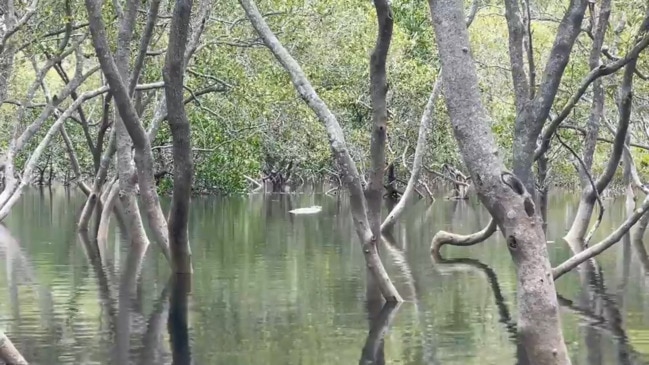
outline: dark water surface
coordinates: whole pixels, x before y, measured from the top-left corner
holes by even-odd
[[[433,264],[429,252],[431,238],[440,229],[468,233],[483,228],[490,218],[476,202],[436,201],[432,206],[421,202],[409,208],[403,221],[393,229],[394,246],[382,248],[385,263],[405,301],[397,310],[371,308],[376,329],[393,319],[383,344],[374,342],[376,331],[369,332],[363,259],[350,219],[347,200],[318,195],[196,198],[192,209],[190,235],[192,241],[195,275],[187,302],[190,345],[194,364],[334,365],[357,364],[363,355],[384,364],[518,364],[515,336],[516,278],[504,241],[497,235],[484,244],[469,248],[444,248],[445,263]],[[0,230],[0,259],[5,265],[0,274],[0,325],[32,364],[108,364],[115,358],[110,314],[112,302],[106,299],[106,286],[115,291],[127,256],[116,227],[111,234],[108,256],[110,267],[101,281],[89,263],[74,229],[84,198],[61,189],[43,192],[31,191],[22,198]],[[574,364],[649,364],[649,261],[635,245],[619,243],[598,259],[604,273],[602,282],[573,272],[557,281],[565,336]],[[133,364],[171,364],[171,344],[167,321],[169,306],[169,269],[154,246],[147,255],[130,310],[130,358]],[[570,254],[560,237],[568,230],[578,198],[564,194],[552,196],[548,231],[551,260],[555,266]],[[623,219],[623,201],[607,201],[604,220],[594,241],[601,239]],[[287,210],[317,204],[324,208],[319,215],[290,216]]]

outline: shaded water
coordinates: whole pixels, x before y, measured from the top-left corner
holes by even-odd
[[[169,271],[155,247],[147,254],[130,311],[130,358],[134,364],[171,364],[171,344],[167,320],[171,295],[173,324],[178,325],[177,308],[186,305],[192,358],[194,364],[269,365],[302,364],[354,364],[362,357],[388,364],[518,364],[515,339],[516,283],[513,265],[499,235],[473,248],[444,248],[445,263],[433,264],[428,251],[433,234],[440,229],[466,233],[476,231],[488,223],[488,214],[475,202],[438,201],[429,207],[423,201],[409,208],[402,222],[391,232],[395,247],[382,247],[384,261],[406,301],[398,308],[369,308],[374,328],[369,332],[363,259],[350,219],[347,200],[318,195],[261,197],[197,198],[193,203],[190,230],[195,268],[191,292],[186,303],[178,302],[176,286],[169,286]],[[108,255],[110,266],[102,279],[88,262],[74,228],[84,197],[56,190],[26,193],[0,230],[0,262],[5,262],[0,277],[0,325],[32,364],[109,364],[114,357],[108,290],[114,290],[127,255],[114,228]],[[647,269],[631,245],[617,244],[598,259],[604,271],[603,282],[572,273],[558,280],[564,334],[574,364],[635,364],[649,362],[649,299]],[[552,196],[548,232],[551,260],[555,265],[570,255],[560,238],[570,225],[578,201],[570,195]],[[604,237],[623,217],[623,201],[608,202],[604,220],[594,240]],[[287,210],[316,204],[324,208],[319,215],[291,216]],[[391,325],[383,343],[375,336],[392,319]],[[172,329],[175,343],[184,335]]]

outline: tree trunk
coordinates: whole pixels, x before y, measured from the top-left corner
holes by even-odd
[[[4,333],[5,332],[0,331],[0,360],[1,360],[8,365],[28,365],[28,363],[20,353],[15,347],[11,341]]]
[[[571,0],[568,9],[559,25],[556,36],[545,66],[538,92],[533,100],[528,99],[521,111],[518,110],[514,130],[513,172],[523,183],[530,194],[535,195],[535,181],[532,170],[538,140],[553,103],[575,42],[581,30],[581,26],[586,8],[589,1],[585,0]],[[513,76],[515,79],[514,84],[525,83],[524,70],[521,77],[519,62],[513,62],[512,67]],[[508,23],[515,22],[520,22],[520,17],[514,18],[507,17]],[[510,33],[510,37],[522,41],[521,37]],[[525,91],[520,87],[515,87],[516,93]],[[524,98],[528,95],[516,95],[517,100]],[[522,63],[522,53],[518,60]],[[528,86],[534,89],[534,84]],[[519,11],[517,7],[512,11]]]
[[[103,72],[109,85],[121,119],[133,143],[134,149],[134,159],[137,170],[137,182],[140,188],[141,199],[145,209],[150,227],[155,239],[166,258],[170,260],[168,241],[168,234],[167,223],[162,212],[156,188],[153,169],[154,165],[149,139],[141,123],[131,100],[130,90],[125,86],[128,79],[124,78],[119,65],[112,56],[106,34],[105,26],[102,18],[101,1],[97,0],[85,0],[93,44]],[[128,14],[124,15],[134,18],[137,10],[130,9]],[[140,233],[132,226],[134,235]],[[121,31],[132,33],[132,30],[121,29]],[[124,206],[126,212],[132,208]],[[123,26],[133,26],[124,22]]]
[[[173,180],[173,193],[168,225],[170,247],[172,255],[173,268],[177,274],[188,274],[192,272],[191,253],[188,236],[189,209],[193,174],[190,127],[185,110],[183,98],[184,82],[184,55],[187,42],[192,5],[192,0],[176,0],[169,37],[169,41],[163,74],[165,82],[165,92],[168,109],[168,121],[172,137],[174,173]]]
[[[433,22],[443,70],[442,74],[447,107],[456,138],[465,163],[470,172],[478,196],[500,228],[505,238],[516,269],[518,288],[518,335],[531,363],[540,365],[551,364],[569,364],[570,360],[563,338],[554,283],[551,277],[551,271],[542,224],[531,196],[518,178],[506,171],[490,128],[491,121],[480,99],[476,66],[470,54],[468,32],[463,22],[463,3],[459,0],[429,0]]]
[[[299,65],[279,41],[268,26],[261,14],[252,0],[239,0],[253,26],[271,51],[288,73],[294,86],[302,98],[313,111],[324,125],[329,137],[330,145],[342,179],[350,194],[350,200],[352,215],[356,231],[361,243],[366,263],[380,289],[382,294],[387,301],[402,301],[401,297],[387,274],[376,249],[380,236],[373,235],[367,215],[366,204],[360,177],[355,163],[351,157],[344,136],[343,131],[335,116],[315,91]]]

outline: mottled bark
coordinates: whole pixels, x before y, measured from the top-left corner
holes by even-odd
[[[9,338],[5,334],[4,332],[0,331],[0,360],[7,364],[12,365],[28,365],[28,363],[25,359],[15,347]]]
[[[183,99],[184,75],[184,56],[187,44],[192,6],[192,0],[176,0],[169,37],[169,42],[163,74],[165,85],[165,92],[168,109],[168,121],[172,137],[173,151],[173,163],[174,169],[172,202],[169,214],[169,240],[172,256],[173,267],[176,273],[183,274],[192,273],[191,252],[188,235],[189,208],[193,175],[193,165],[191,145],[190,125],[185,111]]]
[[[366,203],[359,173],[355,163],[349,153],[342,129],[336,118],[316,92],[299,65],[279,41],[268,26],[261,14],[252,0],[239,0],[253,26],[276,58],[288,73],[294,86],[301,97],[313,111],[324,125],[329,137],[330,145],[343,182],[349,190],[352,215],[356,231],[361,243],[367,266],[371,271],[387,301],[403,301],[390,279],[378,255],[376,248],[380,236],[373,235],[369,224],[366,209]]]
[[[525,71],[524,52],[524,48],[525,30],[518,0],[505,0],[505,6],[507,23],[509,36],[509,51],[511,70],[514,89],[514,94],[516,109],[516,113],[521,113],[526,104],[529,99],[530,87],[534,87],[534,85],[529,85],[527,76]]]
[[[551,270],[542,225],[531,197],[520,180],[507,171],[498,153],[498,148],[490,128],[491,121],[481,101],[475,63],[470,54],[468,32],[462,21],[462,0],[429,0],[431,14],[443,70],[442,74],[447,107],[459,148],[481,201],[490,213],[504,235],[516,269],[518,288],[518,334],[530,361],[535,364],[570,364],[562,333],[554,284],[551,278]],[[542,88],[541,94],[548,93]]]

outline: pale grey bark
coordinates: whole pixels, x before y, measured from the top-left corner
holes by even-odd
[[[495,220],[491,219],[486,227],[480,231],[467,235],[461,235],[441,230],[436,233],[431,242],[431,253],[438,253],[442,246],[446,245],[461,246],[469,246],[477,244],[484,241],[493,235],[497,229],[497,225]]]
[[[0,331],[0,360],[7,364],[16,365],[28,365],[28,363],[25,359],[15,347],[11,341],[4,332]]]
[[[635,209],[631,215],[614,231],[610,234],[602,241],[581,251],[568,259],[553,269],[553,276],[555,280],[578,266],[582,263],[600,254],[622,239],[649,209],[649,197],[647,197],[639,208]]]
[[[576,267],[583,262],[592,258],[599,254],[620,240],[642,216],[649,208],[649,196],[645,200],[640,208],[634,210],[633,214],[628,217],[623,224],[619,227],[605,239],[599,243],[578,253],[555,268],[553,272],[555,279]],[[619,109],[620,117],[618,132],[627,124],[631,114],[633,78],[634,78],[637,59],[632,59],[626,66],[620,91],[620,105]],[[613,154],[621,154],[625,147],[626,137],[626,131],[624,131],[621,138],[619,134],[615,138],[623,140],[619,145],[619,153],[617,145]],[[609,174],[613,174],[619,161],[619,157],[614,165],[610,159],[607,169],[603,175]],[[598,179],[597,185],[597,189],[603,188],[606,185]],[[643,29],[649,26],[649,17],[643,23]],[[632,170],[628,171],[632,174]]]
[[[392,209],[381,225],[381,231],[384,232],[394,225],[399,218],[414,195],[421,173],[423,166],[423,159],[425,154],[427,137],[433,121],[433,114],[435,105],[442,91],[442,79],[439,75],[433,86],[433,89],[422,114],[415,151],[412,170],[408,183],[398,203]],[[467,28],[471,25],[478,11],[478,0],[474,0],[471,8],[466,20]],[[441,71],[437,74],[442,75]]]
[[[516,268],[518,303],[518,336],[525,349],[529,360],[535,364],[570,364],[567,349],[563,339],[554,284],[551,278],[551,271],[542,224],[530,195],[520,180],[507,171],[498,153],[498,148],[490,128],[491,121],[481,101],[475,63],[471,55],[467,28],[462,21],[462,0],[429,0],[431,14],[443,70],[442,74],[447,107],[458,145],[479,197],[503,233]],[[542,94],[547,93],[542,87]]]
[[[289,74],[295,89],[324,125],[328,135],[332,151],[343,181],[349,191],[353,221],[365,256],[367,267],[372,273],[383,294],[387,301],[403,301],[393,284],[384,268],[376,249],[379,237],[373,235],[369,223],[366,211],[367,204],[365,199],[360,177],[355,163],[349,153],[342,129],[336,118],[316,92],[299,65],[284,47],[270,29],[255,4],[252,0],[239,0],[248,18],[266,45]]]
[[[0,200],[0,220],[3,220],[9,213],[11,209],[21,195],[24,188],[29,182],[29,179],[38,160],[45,149],[53,137],[59,133],[59,129],[82,102],[106,92],[106,88],[101,88],[97,90],[84,93],[61,114],[53,124],[31,155],[25,166],[22,179],[19,185],[9,194],[7,194],[5,200]]]
[[[428,100],[423,112],[419,128],[417,144],[415,150],[414,159],[411,174],[408,182],[403,194],[398,202],[390,212],[381,225],[381,231],[384,232],[394,225],[404,211],[406,206],[414,196],[415,190],[420,178],[426,146],[426,142],[428,134],[433,118],[433,113],[436,102],[441,92],[441,77],[438,77],[434,85],[433,90]]]

